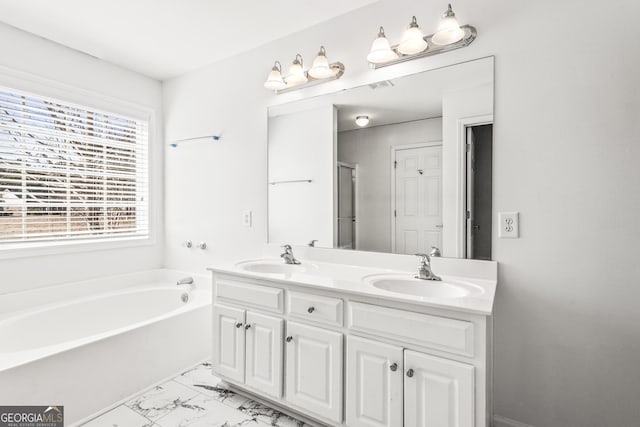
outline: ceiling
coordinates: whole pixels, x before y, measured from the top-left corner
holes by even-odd
[[[325,0],[321,2],[306,0],[296,0],[296,7],[291,7],[291,1],[272,0],[103,0],[0,0],[0,21],[12,26],[107,61],[161,80],[179,75],[211,63],[252,49],[379,0]]]

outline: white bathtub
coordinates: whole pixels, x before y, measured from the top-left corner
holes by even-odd
[[[0,295],[0,404],[47,405],[65,405],[65,420],[68,425],[115,403],[137,391],[174,374],[208,357],[210,352],[211,312],[211,290],[208,276],[165,270],[154,270],[50,287],[14,294]],[[194,277],[194,286],[176,286],[176,280],[186,276]]]

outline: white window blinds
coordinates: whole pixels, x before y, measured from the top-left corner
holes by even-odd
[[[0,247],[6,244],[36,241],[66,241],[84,239],[106,239],[129,236],[147,236],[149,232],[148,192],[148,121],[131,118],[0,87]]]

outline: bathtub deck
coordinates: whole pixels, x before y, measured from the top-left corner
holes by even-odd
[[[211,374],[210,364],[203,363],[154,388],[134,396],[125,403],[83,424],[84,427],[146,427],[207,426],[216,427],[265,426],[296,427],[304,425],[296,419],[264,405],[218,386],[220,380]]]

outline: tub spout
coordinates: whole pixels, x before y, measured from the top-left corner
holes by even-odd
[[[194,279],[191,277],[185,277],[187,278],[183,278],[177,281],[176,285],[178,286],[183,285],[190,285],[194,283]]]

